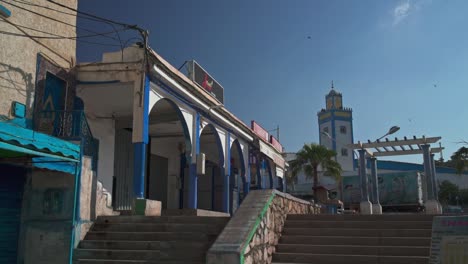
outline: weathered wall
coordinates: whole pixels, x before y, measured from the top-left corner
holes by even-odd
[[[31,118],[36,82],[36,76],[37,56],[39,53],[62,68],[69,69],[75,63],[76,49],[76,41],[72,39],[31,39],[33,38],[2,34],[0,38],[0,83],[0,115],[11,116],[10,110],[12,101],[17,101],[23,103],[27,106],[28,117]],[[40,7],[6,0],[1,3],[12,12],[12,16],[4,20],[0,21],[0,31],[10,32],[15,34],[41,36],[50,36],[50,35],[23,28],[26,27],[62,36],[71,37],[76,37],[76,15],[68,15]],[[33,4],[48,7],[69,13],[74,13],[45,0],[36,0]],[[73,8],[77,8],[77,0],[59,0],[60,3]],[[66,25],[16,7],[17,6],[69,24],[71,25]]]
[[[39,169],[33,169],[26,182],[23,202],[20,245],[19,262],[26,264],[67,263],[69,254],[69,247],[71,238],[74,191],[74,176],[66,173]]]
[[[253,263],[258,264],[271,263],[273,253],[280,237],[286,218],[288,214],[318,214],[319,210],[312,204],[289,195],[275,190],[257,190],[250,192],[218,238],[208,252],[207,257],[207,263],[211,264],[220,263]]]

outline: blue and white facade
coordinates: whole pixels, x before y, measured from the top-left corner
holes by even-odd
[[[114,209],[121,211],[132,210],[134,199],[145,199],[161,201],[163,210],[180,209],[201,209],[229,213],[233,212],[250,188],[275,188],[276,177],[284,170],[284,161],[278,151],[268,142],[259,142],[258,136],[247,126],[230,112],[205,90],[172,66],[151,49],[146,54],[143,49],[136,45],[119,52],[103,54],[103,62],[77,65],[77,79],[78,95],[84,102],[86,115],[94,136],[100,141],[98,175],[105,188],[112,191]],[[265,160],[265,167],[269,173],[267,183],[262,185],[259,181],[252,180],[251,168],[258,165],[258,160]],[[197,158],[199,162],[198,167],[204,162],[205,174],[197,172]],[[144,65],[145,57],[148,63]]]

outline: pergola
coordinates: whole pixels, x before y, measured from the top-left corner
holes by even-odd
[[[362,214],[382,214],[382,208],[379,199],[377,172],[377,157],[406,155],[423,154],[424,162],[424,172],[426,179],[427,192],[426,213],[431,214],[440,213],[440,205],[437,200],[435,174],[436,174],[434,158],[434,154],[440,152],[445,148],[441,147],[431,148],[431,144],[437,143],[442,137],[431,137],[427,138],[424,136],[419,139],[415,136],[411,139],[405,137],[401,141],[397,138],[390,140],[386,137],[384,141],[377,140],[372,142],[370,140],[366,143],[359,142],[355,144],[348,145],[348,147],[359,152],[359,173],[361,181],[361,199],[360,208]],[[371,170],[372,186],[372,201],[369,201],[368,182],[369,182],[366,171],[366,157],[369,158]]]

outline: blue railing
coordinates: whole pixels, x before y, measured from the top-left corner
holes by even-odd
[[[37,131],[70,141],[77,141],[80,143],[81,149],[83,155],[92,157],[92,167],[93,171],[97,171],[99,147],[99,141],[93,137],[93,136],[85,115],[83,111],[76,110],[74,111],[46,111],[40,112],[36,119],[35,125]]]

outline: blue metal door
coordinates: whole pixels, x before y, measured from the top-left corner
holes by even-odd
[[[8,263],[15,264],[17,261],[17,253],[18,245],[21,214],[21,210],[26,171],[24,168],[0,164],[0,263]]]

